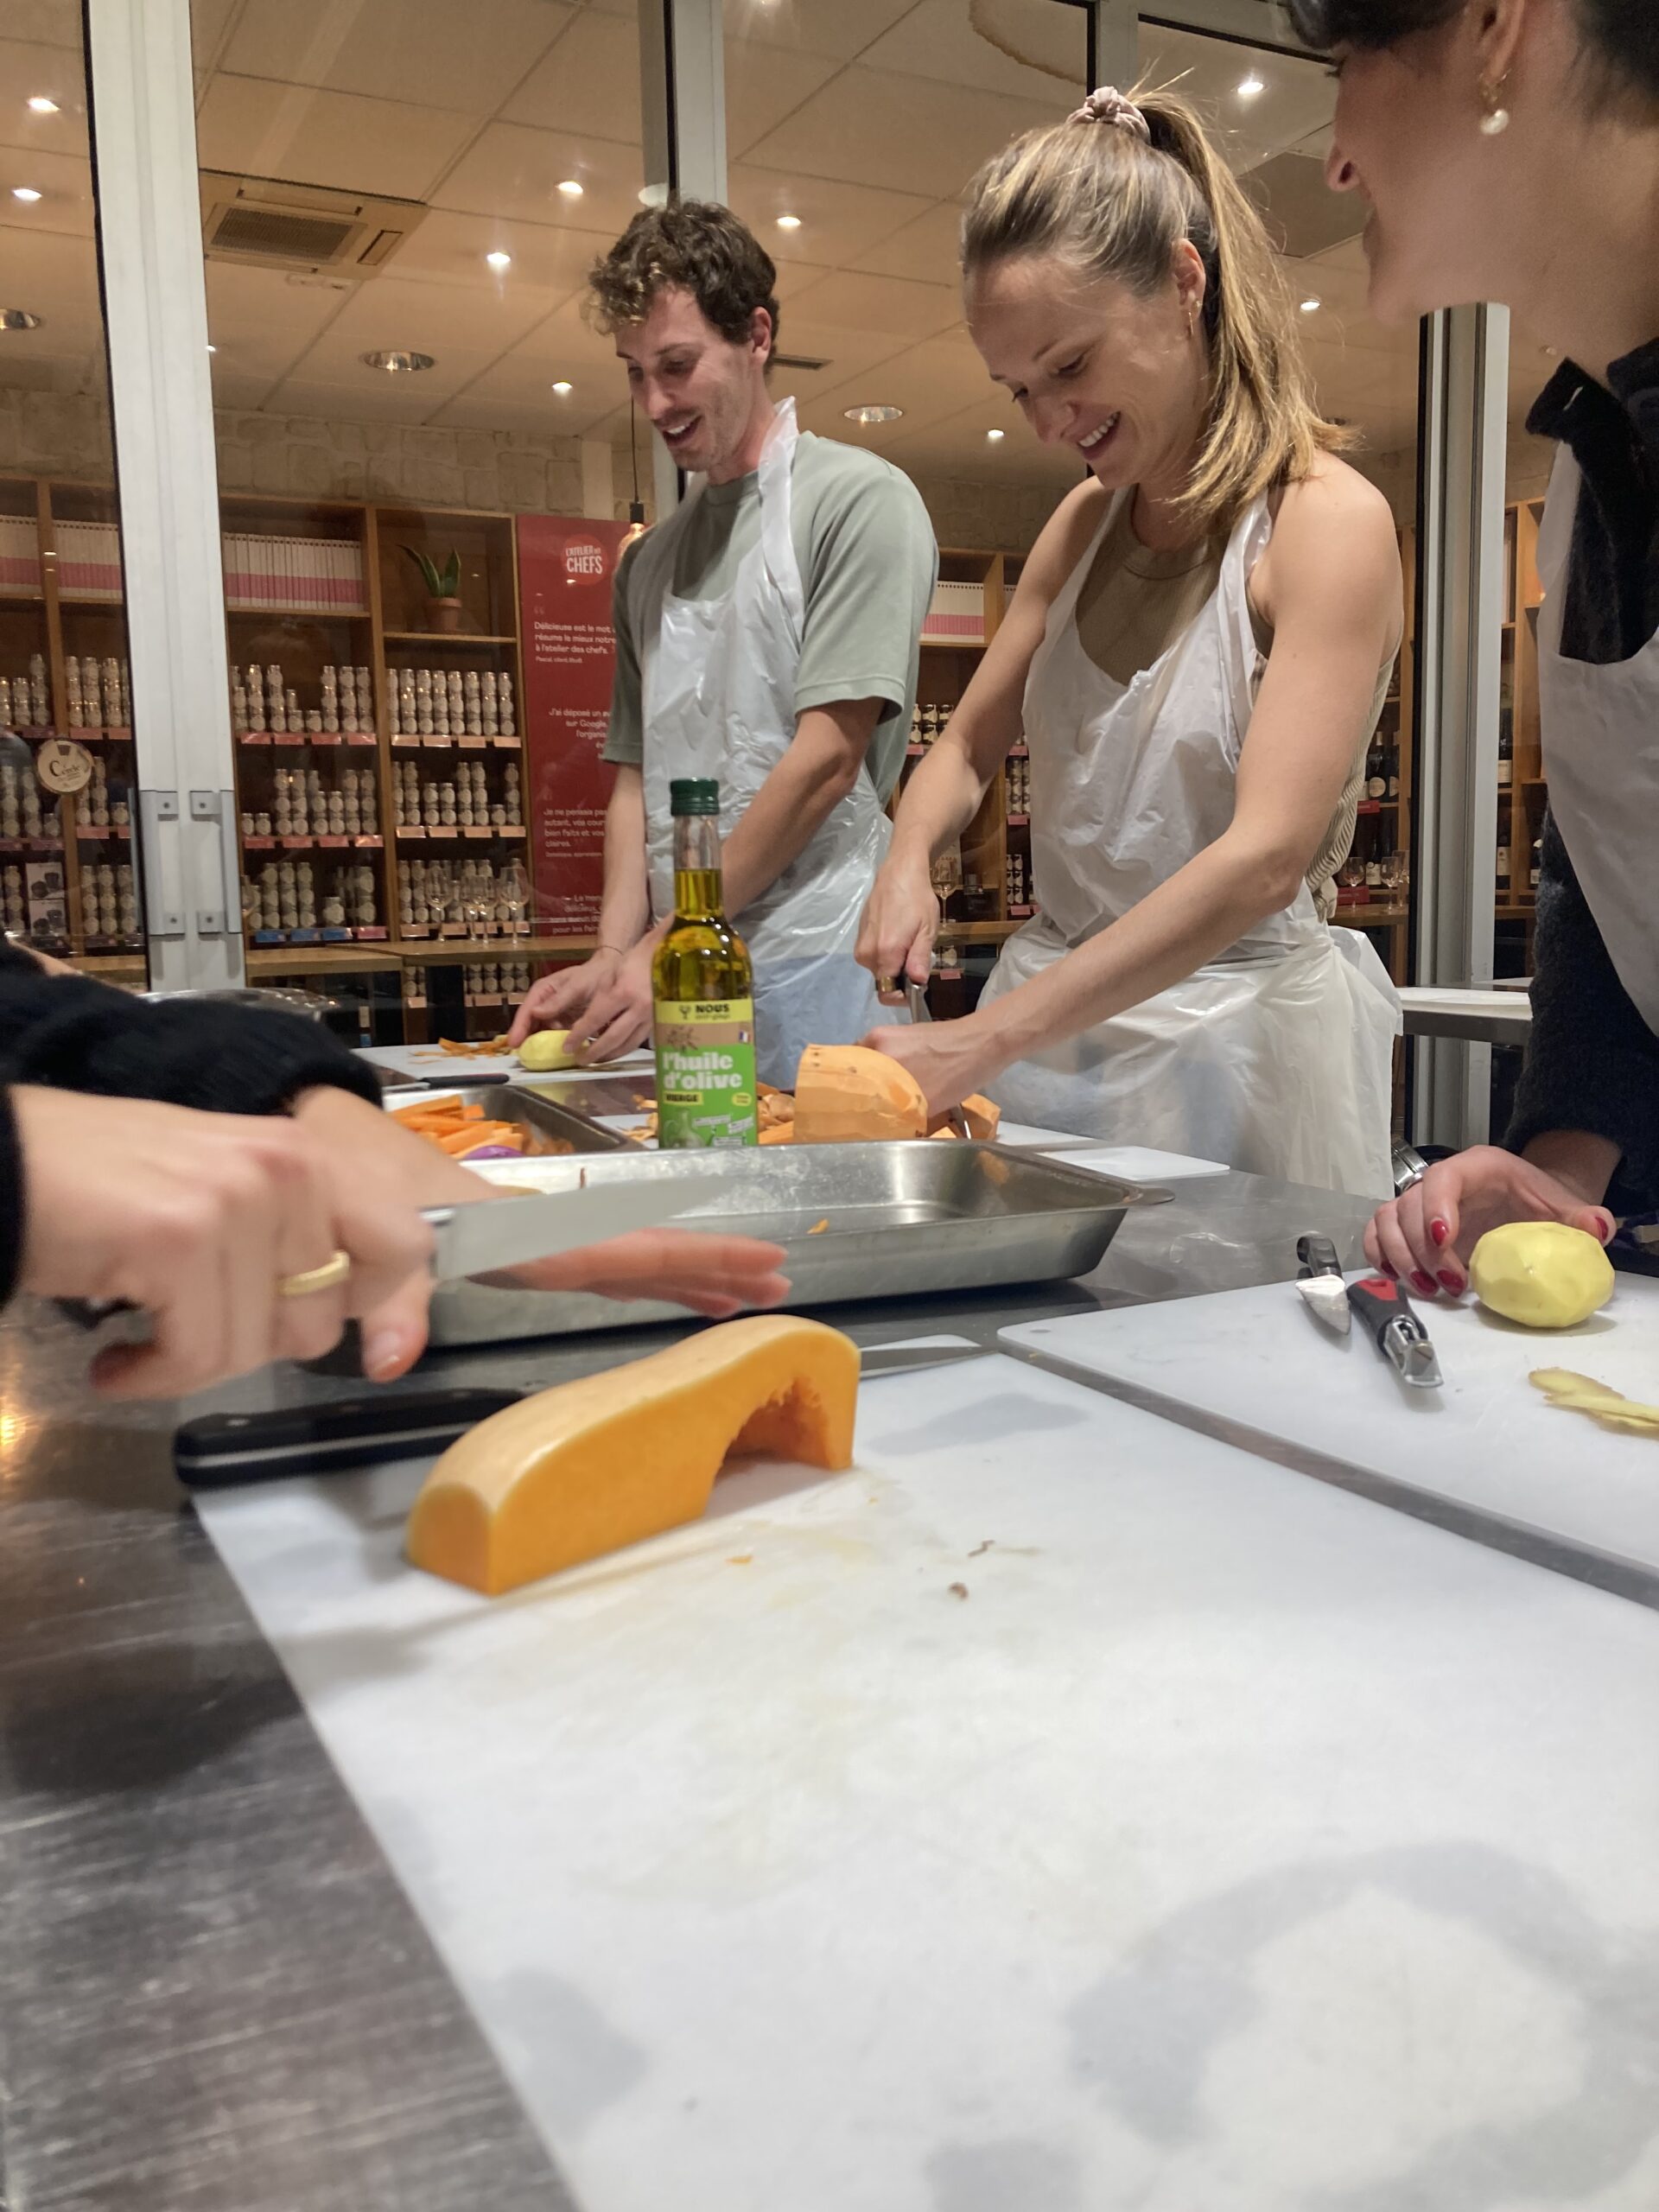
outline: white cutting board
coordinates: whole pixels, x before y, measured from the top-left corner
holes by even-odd
[[[1659,2035],[1659,1617],[1251,1459],[1059,1378],[991,1358],[866,1386],[856,1471],[836,1478],[766,1466],[722,1479],[711,1519],[493,1604],[405,1569],[398,1547],[418,1468],[204,1498],[207,1524],[585,2212],[1650,2212],[1659,2196],[1653,2066]]]
[[[1004,1122],[998,1130],[998,1141],[1019,1148],[1036,1149],[1068,1165],[1105,1176],[1147,1185],[1230,1173],[1228,1164],[1193,1156],[1179,1155],[1135,1145],[1105,1146],[1067,1133],[1014,1122]]]
[[[359,1047],[356,1054],[375,1067],[420,1084],[434,1077],[461,1082],[525,1077],[534,1080],[534,1071],[525,1071],[517,1052],[496,1056],[446,1053],[439,1044]],[[591,1070],[575,1069],[558,1071],[562,1078],[584,1076],[613,1077],[617,1071],[652,1066],[652,1055],[643,1048]]]
[[[1558,1366],[1588,1375],[1630,1397],[1659,1403],[1659,1281],[1620,1274],[1613,1304],[1577,1331],[1527,1331],[1489,1315],[1472,1302],[1421,1306],[1446,1378],[1441,1391],[1406,1389],[1359,1330],[1340,1342],[1319,1329],[1289,1283],[1010,1326],[1002,1339],[1284,1444],[1314,1451],[1376,1477],[1460,1503],[1573,1543],[1659,1571],[1659,1439],[1611,1433],[1584,1416],[1555,1408],[1526,1380],[1532,1370]]]

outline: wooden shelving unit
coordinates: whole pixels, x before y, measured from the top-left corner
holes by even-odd
[[[1536,904],[1531,871],[1533,846],[1541,835],[1548,799],[1541,753],[1537,623],[1544,594],[1537,570],[1537,545],[1544,502],[1535,499],[1510,506],[1505,516],[1505,578],[1497,837],[1500,861],[1494,872],[1495,919],[1500,924],[1494,964],[1499,976],[1529,974],[1531,969]]]

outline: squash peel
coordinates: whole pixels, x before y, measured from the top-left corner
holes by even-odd
[[[849,1338],[826,1325],[794,1316],[753,1316],[712,1327],[639,1361],[544,1390],[486,1419],[449,1447],[432,1468],[409,1517],[406,1554],[415,1566],[492,1596],[694,1520],[703,1511],[721,1465],[732,1450],[759,1451],[836,1471],[850,1465],[860,1357]]]

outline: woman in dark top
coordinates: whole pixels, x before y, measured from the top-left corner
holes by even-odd
[[[154,1006],[41,963],[22,949],[0,946],[0,1306],[20,1288],[46,1295],[128,1300],[153,1316],[149,1345],[107,1347],[93,1364],[98,1387],[123,1395],[175,1396],[281,1357],[313,1357],[331,1347],[348,1316],[362,1321],[365,1369],[385,1381],[412,1366],[425,1342],[430,1240],[420,1208],[503,1196],[384,1114],[372,1072],[327,1033],[295,1016],[204,1000]],[[526,1287],[673,1300],[716,1318],[783,1298],[775,1246],[667,1230],[633,1235],[512,1271]],[[292,1278],[329,1268],[336,1251],[353,1263],[342,1280],[296,1294]]]
[[[1616,1215],[1659,1207],[1659,6],[1652,0],[1286,0],[1300,36],[1333,54],[1340,82],[1329,181],[1366,197],[1372,309],[1389,322],[1482,300],[1506,303],[1563,358],[1529,426],[1560,444],[1541,542],[1540,680],[1544,756],[1550,791],[1538,902],[1532,1045],[1505,1147],[1481,1147],[1439,1165],[1377,1215],[1367,1238],[1370,1256],[1425,1294],[1465,1288],[1468,1253],[1484,1230],[1513,1218],[1559,1219],[1610,1237]]]

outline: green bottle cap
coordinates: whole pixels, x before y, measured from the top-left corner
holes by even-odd
[[[674,817],[718,815],[720,811],[719,786],[717,780],[710,779],[679,779],[670,781],[671,813]]]

